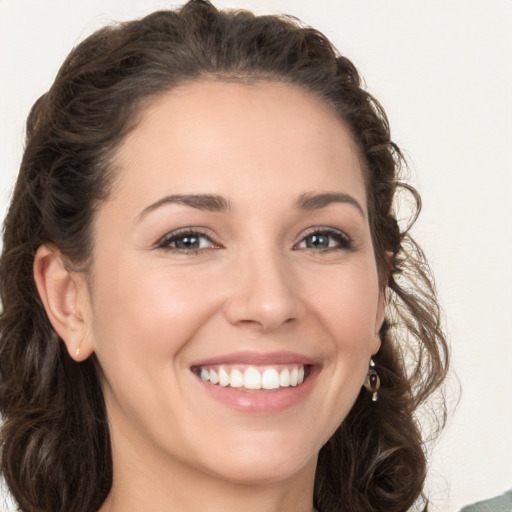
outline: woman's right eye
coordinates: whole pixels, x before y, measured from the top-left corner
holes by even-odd
[[[200,232],[188,230],[179,230],[181,231],[171,233],[162,238],[158,243],[159,248],[181,252],[197,253],[207,249],[219,248],[219,246],[213,242],[209,236]]]

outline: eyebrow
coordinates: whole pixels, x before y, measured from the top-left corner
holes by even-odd
[[[306,193],[301,195],[296,203],[296,207],[299,209],[308,210],[317,210],[328,206],[333,203],[342,203],[349,204],[355,207],[364,218],[366,217],[365,213],[360,203],[355,198],[348,194],[342,193],[328,192],[330,193]]]
[[[137,220],[141,220],[146,215],[150,212],[166,204],[179,204],[188,206],[200,210],[212,212],[219,212],[229,210],[231,207],[229,202],[221,196],[209,194],[180,194],[176,195],[170,195],[163,198],[148,206],[138,215]]]
[[[178,194],[164,197],[144,209],[137,217],[139,221],[150,212],[166,204],[179,204],[188,206],[200,210],[212,212],[223,212],[231,209],[231,205],[229,201],[222,196],[209,194]],[[366,217],[363,209],[359,202],[349,194],[329,192],[331,193],[306,193],[301,195],[295,204],[296,208],[303,210],[316,210],[324,208],[333,203],[341,203],[353,205],[359,211],[363,218]]]

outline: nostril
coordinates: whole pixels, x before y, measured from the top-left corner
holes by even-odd
[[[235,325],[257,328],[266,331],[272,330],[284,325],[289,325],[300,318],[303,314],[304,309],[301,301],[296,291],[296,280],[292,279],[289,265],[282,261],[278,255],[268,250],[263,257],[263,253],[256,253],[240,255],[240,266],[234,271],[231,291],[232,295],[225,305],[227,318],[229,322]]]

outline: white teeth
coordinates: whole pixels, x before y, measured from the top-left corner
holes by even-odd
[[[230,377],[224,368],[220,368],[218,376],[219,376],[219,384],[224,387],[228,386],[230,382]]]
[[[261,380],[261,375],[257,369],[250,366],[244,373],[244,387],[247,389],[261,389],[262,385]]]
[[[230,383],[231,387],[235,388],[242,387],[244,384],[244,379],[243,375],[241,371],[237,369],[233,369],[230,373]]]
[[[219,381],[217,373],[212,369],[210,369],[209,374],[209,379],[212,384],[218,384]]]
[[[290,385],[290,374],[289,370],[286,368],[280,372],[279,379],[279,385],[282,387],[289,387]]]
[[[290,385],[293,386],[297,386],[298,382],[298,372],[297,368],[293,368],[293,369],[290,374]],[[211,380],[211,377],[210,378]]]
[[[199,377],[204,381],[219,385],[223,387],[244,388],[248,390],[257,390],[261,389],[270,390],[300,385],[304,382],[305,374],[304,366],[294,367],[286,367],[279,370],[273,367],[264,369],[252,366],[248,367],[242,372],[240,369],[234,368],[230,370],[222,366],[215,369],[200,368]]]
[[[263,389],[275,389],[279,388],[279,375],[276,369],[268,369],[263,372],[261,379],[261,385]]]

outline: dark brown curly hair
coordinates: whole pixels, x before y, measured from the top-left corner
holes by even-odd
[[[107,414],[94,356],[79,365],[72,360],[50,324],[34,284],[33,267],[35,253],[43,243],[56,247],[77,268],[87,270],[91,253],[91,226],[96,210],[112,191],[114,172],[112,161],[121,142],[137,123],[138,114],[149,101],[178,85],[197,80],[269,81],[293,84],[321,98],[351,131],[364,161],[370,225],[382,285],[389,295],[386,319],[381,330],[382,346],[375,359],[381,382],[378,401],[373,403],[364,387],[347,418],[320,452],[314,491],[314,504],[321,512],[406,511],[421,496],[426,473],[425,436],[418,423],[418,409],[440,386],[447,373],[448,353],[431,274],[423,254],[406,231],[400,232],[393,203],[396,192],[405,187],[420,202],[415,190],[400,182],[400,170],[404,168],[401,152],[391,140],[387,118],[380,104],[363,88],[356,68],[319,32],[285,16],[258,16],[246,11],[219,11],[206,1],[192,0],[180,9],[155,12],[142,19],[100,29],[76,47],[63,64],[51,89],[34,104],[27,122],[26,147],[12,201],[4,224],[4,242],[0,265],[1,288],[0,351],[1,471],[22,512],[89,512],[99,509],[112,484],[112,459]],[[436,401],[436,428],[444,424],[444,400]]]

